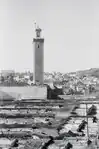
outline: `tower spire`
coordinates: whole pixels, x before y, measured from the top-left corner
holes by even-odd
[[[42,32],[41,28],[39,28],[38,24],[35,30],[36,32],[36,38],[40,38],[41,36],[41,30]]]

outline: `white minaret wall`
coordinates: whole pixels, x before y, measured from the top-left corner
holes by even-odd
[[[44,39],[40,37],[39,38],[37,37],[33,39],[33,45],[34,59],[34,69],[33,78],[35,79],[33,79],[35,84],[38,83],[43,84],[44,80]]]

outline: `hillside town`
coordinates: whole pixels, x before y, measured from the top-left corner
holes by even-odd
[[[50,85],[52,84],[58,88],[62,88],[63,89],[63,93],[68,95],[71,94],[82,94],[94,92],[98,90],[99,82],[99,78],[94,76],[88,75],[79,75],[77,72],[73,73],[66,73],[54,72],[50,73],[46,72],[44,74],[44,84]],[[13,70],[2,70],[0,74],[0,85],[3,86],[33,86],[33,73],[29,71],[27,72],[21,72],[23,73],[16,72]]]

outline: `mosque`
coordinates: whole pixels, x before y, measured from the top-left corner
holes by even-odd
[[[35,29],[36,36],[33,39],[33,63],[34,67],[32,68],[34,68],[33,75],[33,86],[30,86],[26,87],[28,86],[18,87],[2,87],[2,91],[12,96],[12,94],[14,98],[19,99],[20,96],[20,99],[49,99],[53,98],[53,99],[58,97],[58,95],[62,94],[62,89],[57,89],[59,88],[55,87],[55,85],[53,89],[51,85],[50,87],[46,84],[45,86],[44,81],[44,38],[41,37],[41,35],[42,29],[37,26]]]

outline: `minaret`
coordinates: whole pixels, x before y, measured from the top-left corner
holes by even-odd
[[[43,84],[44,78],[44,38],[41,38],[41,31],[42,31],[38,26],[36,29],[35,27],[36,36],[37,37],[33,38],[33,43],[34,49],[33,47],[34,57],[34,69],[33,78],[33,82],[34,84],[38,84],[39,82],[39,84]]]

